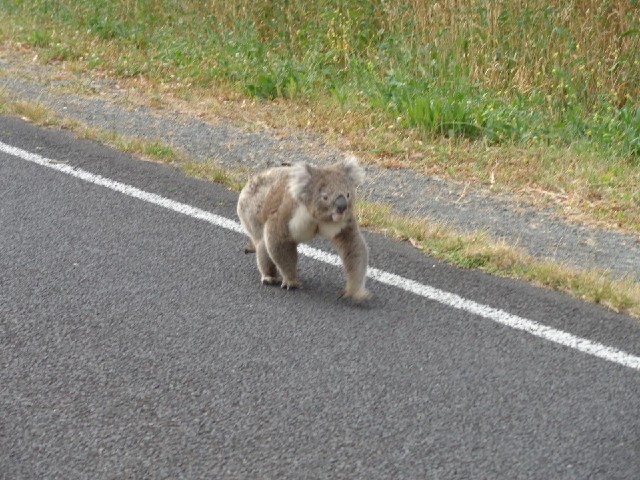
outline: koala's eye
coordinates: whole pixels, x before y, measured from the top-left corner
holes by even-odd
[[[350,193],[347,193],[346,196],[347,199],[351,198],[350,197]]]
[[[329,196],[326,194],[322,194],[322,198],[324,202],[325,200],[325,202],[329,200]]]

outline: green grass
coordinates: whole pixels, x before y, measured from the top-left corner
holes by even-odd
[[[397,2],[341,0],[323,2],[213,1],[140,0],[103,1],[0,0],[3,36],[46,51],[45,60],[81,59],[92,68],[102,68],[119,77],[144,76],[155,80],[210,87],[221,81],[235,86],[247,94],[268,100],[328,96],[343,109],[372,109],[396,120],[401,126],[420,129],[430,136],[464,137],[498,143],[573,145],[582,149],[606,151],[637,163],[640,156],[640,18],[638,2],[565,2],[555,6],[541,0],[523,3],[514,1],[430,2],[403,0]]]
[[[196,178],[209,181],[220,184],[233,191],[238,192],[242,189],[248,178],[248,173],[244,171],[233,171],[227,168],[223,168],[215,162],[201,162],[187,161],[182,164],[182,168],[185,173],[190,176]]]

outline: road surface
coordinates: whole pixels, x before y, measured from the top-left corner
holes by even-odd
[[[141,161],[61,131],[36,128],[16,118],[0,117],[0,472],[0,479],[148,478],[509,479],[640,479],[640,321],[527,284],[448,267],[406,245],[367,233],[373,275],[367,284],[376,298],[363,306],[335,299],[344,279],[326,241],[313,244],[299,260],[304,289],[290,292],[261,285],[253,256],[243,254],[246,238],[235,230],[237,195],[217,185],[187,178],[174,168]]]

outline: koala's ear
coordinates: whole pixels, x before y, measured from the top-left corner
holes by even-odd
[[[354,183],[357,186],[363,183],[365,177],[365,173],[364,169],[360,166],[356,157],[354,156],[349,156],[342,161],[342,167],[347,175]]]
[[[301,199],[304,191],[311,179],[311,175],[312,171],[310,166],[304,163],[297,163],[292,166],[289,176],[289,183],[288,185],[289,191],[293,198],[297,199]]]

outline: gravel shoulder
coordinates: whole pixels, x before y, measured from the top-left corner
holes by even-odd
[[[59,115],[79,122],[90,127],[132,138],[159,140],[184,152],[195,161],[214,161],[227,168],[257,170],[285,163],[306,161],[321,165],[333,162],[344,155],[317,136],[304,132],[277,132],[232,124],[226,120],[206,121],[183,111],[150,108],[138,105],[129,99],[129,93],[113,81],[96,78],[81,78],[70,74],[57,76],[52,70],[35,63],[31,64],[18,63],[7,57],[0,57],[0,89],[6,97],[14,100],[37,102]],[[575,268],[600,269],[617,278],[630,277],[640,282],[640,237],[633,235],[575,223],[564,219],[551,209],[533,208],[517,198],[472,188],[464,184],[426,176],[405,170],[390,170],[367,165],[367,180],[360,193],[366,200],[391,205],[393,212],[435,220],[461,232],[484,231],[492,238],[517,246],[536,258],[553,260]]]

